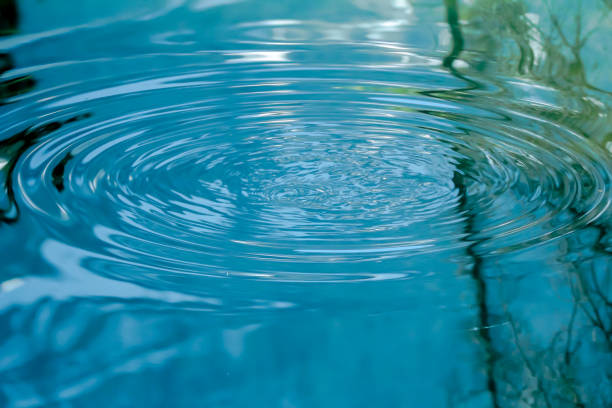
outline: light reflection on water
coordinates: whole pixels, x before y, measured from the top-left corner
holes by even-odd
[[[611,404],[612,290],[609,225],[612,167],[609,155],[609,68],[602,67],[607,52],[589,40],[610,32],[609,5],[591,1],[575,9],[578,19],[560,16],[543,2],[469,1],[342,1],[292,2],[216,1],[90,2],[74,5],[22,0],[15,20],[3,5],[1,52],[0,219],[0,406],[254,406],[603,407]]]

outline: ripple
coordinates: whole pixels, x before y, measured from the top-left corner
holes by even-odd
[[[176,66],[148,70],[133,76],[113,76],[41,90],[23,98],[12,109],[34,111],[42,123],[0,143],[0,155],[10,173],[6,181],[7,200],[34,219],[51,239],[86,252],[89,268],[113,278],[141,283],[181,276],[299,282],[341,282],[411,278],[421,258],[472,247],[483,257],[530,247],[562,236],[602,218],[610,204],[610,162],[604,152],[580,135],[523,107],[505,104],[499,84],[480,82],[478,91],[464,92],[473,83],[432,66],[429,61],[411,65],[326,64],[307,51],[235,51],[210,52],[193,64],[193,56],[175,57]],[[379,51],[381,58],[397,59],[396,51]],[[15,120],[9,129],[30,124]],[[50,68],[55,73],[68,68],[60,65]]]

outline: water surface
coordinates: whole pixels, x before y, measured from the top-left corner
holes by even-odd
[[[122,406],[401,407],[608,407],[612,402],[612,242],[609,232],[612,197],[609,39],[612,25],[609,1],[585,1],[562,12],[548,2],[496,1],[235,1],[187,0],[59,2],[26,0],[3,3],[0,45],[0,257],[0,405],[10,407]]]

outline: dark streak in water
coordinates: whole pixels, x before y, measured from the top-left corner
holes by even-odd
[[[5,105],[7,99],[28,92],[33,89],[36,84],[34,78],[29,75],[25,75],[5,80],[0,80],[0,106]],[[15,1],[11,0],[0,0],[0,36],[9,35],[13,34],[17,31],[19,18],[18,11]],[[0,75],[15,67],[9,53],[0,53]]]
[[[19,19],[18,10],[15,0],[0,0],[0,36],[5,35],[9,35],[13,33],[17,28]]]
[[[74,157],[69,151],[53,169],[52,172],[52,181],[58,192],[62,192],[64,189],[64,177],[65,167],[68,162]]]
[[[453,41],[453,46],[450,52],[443,60],[443,66],[450,68],[461,52],[463,51],[464,41],[459,22],[457,0],[444,0],[447,13],[447,23],[448,23]]]
[[[474,215],[467,201],[467,188],[465,182],[465,175],[469,169],[469,162],[460,159],[453,175],[453,182],[459,193],[459,211],[465,215],[464,231],[465,235],[464,241],[468,243],[466,250],[467,255],[471,258],[473,263],[469,272],[476,285],[476,297],[478,308],[478,324],[480,329],[478,332],[484,344],[486,364],[487,388],[492,399],[493,407],[498,408],[499,404],[494,369],[494,352],[489,327],[490,323],[489,312],[486,298],[487,292],[487,287],[482,270],[482,258],[478,253],[476,249],[478,242],[471,239],[475,234]],[[443,61],[443,65],[456,77],[465,81],[469,84],[466,89],[437,92],[428,95],[434,97],[441,97],[441,95],[453,94],[466,92],[482,88],[480,84],[463,76],[453,67],[453,63],[463,50],[464,41],[459,21],[457,0],[444,0],[447,13],[447,21],[453,41],[453,46]]]
[[[0,53],[0,75],[9,70],[13,68],[14,66],[13,62],[9,54],[5,53]]]
[[[482,258],[478,253],[476,249],[478,242],[470,239],[477,231],[474,224],[474,215],[471,208],[467,202],[467,189],[465,183],[465,175],[469,165],[464,160],[460,160],[457,164],[457,168],[453,175],[453,182],[459,193],[459,210],[465,217],[464,231],[466,235],[464,239],[468,244],[466,251],[473,262],[470,272],[472,278],[476,284],[476,295],[479,320],[478,324],[480,329],[479,334],[484,344],[486,357],[487,387],[491,396],[495,408],[499,407],[497,395],[497,386],[494,374],[494,351],[492,347],[492,341],[489,331],[490,321],[488,307],[486,298],[487,292],[487,286],[482,270]]]
[[[0,82],[0,105],[6,104],[5,100],[28,92],[32,90],[36,84],[36,81],[30,76],[21,76]]]
[[[453,42],[453,46],[441,64],[449,70],[453,76],[467,83],[465,87],[456,89],[448,90],[418,91],[419,94],[437,98],[443,95],[463,94],[468,95],[470,91],[483,89],[483,85],[476,81],[465,76],[460,73],[453,67],[453,63],[463,50],[464,41],[458,18],[458,6],[456,0],[444,0],[447,13],[447,23],[450,29]]]
[[[59,129],[64,125],[78,120],[87,118],[91,116],[87,113],[62,121],[56,121],[48,123],[39,127],[32,128],[28,128],[7,139],[0,141],[0,158],[5,164],[0,170],[0,184],[1,192],[5,197],[6,208],[0,208],[0,223],[4,223],[11,224],[17,222],[19,218],[19,208],[16,202],[13,181],[13,173],[16,165],[20,157],[43,137]],[[63,176],[63,167],[68,160],[70,153],[59,163],[57,167],[62,166],[58,173]],[[53,172],[54,184],[55,184],[56,169]]]

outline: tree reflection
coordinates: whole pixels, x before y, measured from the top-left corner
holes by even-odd
[[[612,245],[608,221],[577,230],[551,249],[559,252],[552,276],[541,276],[536,269],[532,275],[515,265],[504,263],[504,258],[486,262],[479,256],[477,243],[468,246],[468,252],[482,271],[472,275],[484,293],[480,295],[486,302],[479,307],[490,317],[482,325],[501,322],[492,328],[483,326],[485,345],[489,352],[493,399],[500,407],[612,407]],[[605,147],[609,140],[610,111],[608,83],[604,73],[610,68],[585,63],[585,58],[604,62],[608,57],[587,46],[598,31],[610,30],[612,2],[608,1],[590,2],[586,8],[582,3],[553,4],[547,1],[481,0],[459,4],[451,0],[445,0],[449,29],[454,43],[443,63],[454,75],[453,61],[460,58],[487,75],[519,76],[555,89],[557,96],[555,109],[532,107],[541,115],[562,123]],[[466,210],[478,207],[467,194],[469,178],[454,178]],[[477,230],[478,214],[467,215],[468,230]],[[568,216],[576,218],[584,216],[578,204],[568,210]],[[469,174],[469,163],[460,163],[460,173]],[[458,15],[463,18],[460,25],[457,20]]]

